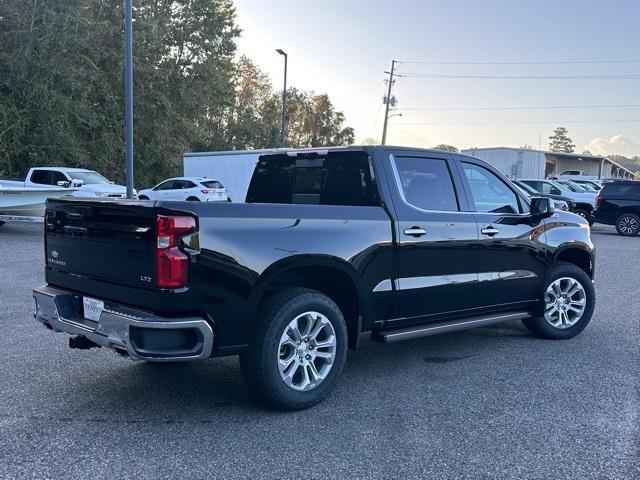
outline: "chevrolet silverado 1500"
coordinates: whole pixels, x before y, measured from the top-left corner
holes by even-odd
[[[282,409],[306,408],[322,400],[334,386],[346,361],[348,347],[356,348],[363,332],[371,332],[374,340],[387,343],[518,319],[535,335],[546,339],[569,339],[586,327],[594,310],[594,249],[587,220],[567,212],[555,212],[549,198],[527,197],[506,178],[483,161],[459,154],[399,147],[369,146],[287,151],[261,156],[251,180],[245,204],[65,198],[47,201],[45,237],[46,285],[35,289],[36,319],[50,329],[70,335],[70,346],[77,348],[106,347],[132,359],[156,362],[183,361],[239,354],[243,375],[256,396]]]

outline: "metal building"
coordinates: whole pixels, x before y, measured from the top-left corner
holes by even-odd
[[[510,178],[543,178],[569,170],[581,171],[584,175],[593,176],[600,179],[607,178],[634,178],[634,173],[612,160],[601,156],[522,149],[506,147],[495,147],[491,148],[476,148],[463,150],[462,153],[476,157],[488,162]]]

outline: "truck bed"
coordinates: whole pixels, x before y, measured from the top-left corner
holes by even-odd
[[[63,198],[47,201],[46,230],[46,282],[52,286],[165,315],[181,316],[202,315],[212,319],[227,344],[245,344],[255,312],[255,296],[261,294],[260,287],[271,271],[286,265],[303,265],[306,257],[322,255],[328,265],[339,265],[347,274],[359,277],[363,290],[370,294],[378,283],[388,277],[392,267],[392,221],[381,207],[350,207],[307,205],[238,204],[222,202],[170,202],[135,200],[96,200]],[[181,247],[190,256],[188,285],[178,290],[157,288],[155,275],[156,223],[158,215],[189,215],[197,219],[198,232],[189,245]]]

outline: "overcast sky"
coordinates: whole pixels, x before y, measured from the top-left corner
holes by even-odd
[[[398,79],[393,89],[400,109],[422,108],[519,107],[640,105],[640,62],[536,65],[438,65],[407,62],[557,62],[640,60],[640,1],[551,0],[519,1],[508,0],[460,1],[413,0],[381,1],[347,0],[236,0],[239,26],[243,29],[238,52],[248,56],[270,75],[276,88],[282,83],[282,58],[273,49],[282,47],[289,55],[289,85],[328,94],[338,109],[345,113],[348,125],[355,127],[357,141],[372,137],[379,141],[382,131],[384,79],[392,59],[403,61],[398,67],[398,73],[481,76],[580,76],[638,75],[631,79],[487,79],[408,77]],[[540,145],[545,149],[554,126],[565,125],[580,151],[586,147],[594,153],[640,155],[640,106],[629,107],[505,110],[399,110],[403,116],[391,118],[387,143],[429,147],[443,142],[465,147]]]

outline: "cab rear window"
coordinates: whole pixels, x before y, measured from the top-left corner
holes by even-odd
[[[284,154],[264,156],[260,158],[253,175],[247,195],[247,203],[311,204],[357,206],[380,206],[380,201],[377,188],[371,171],[368,154],[364,152],[330,152],[325,155],[291,156]]]

